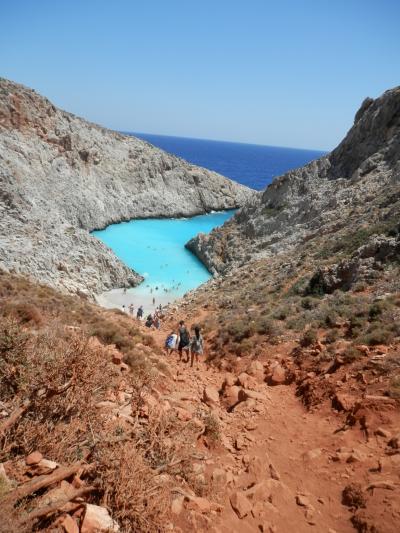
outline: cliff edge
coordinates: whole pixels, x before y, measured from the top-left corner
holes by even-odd
[[[338,147],[329,154],[301,168],[293,170],[274,180],[254,202],[240,210],[235,217],[208,235],[199,235],[186,245],[206,264],[210,271],[224,273],[236,266],[245,264],[252,259],[260,259],[287,252],[316,238],[324,237],[326,242],[346,236],[356,238],[358,232],[374,234],[382,231],[387,220],[395,218],[394,210],[398,209],[400,177],[400,87],[395,87],[374,100],[367,98],[355,116],[354,124]]]
[[[190,164],[134,137],[123,135],[91,123],[55,107],[50,101],[28,88],[1,78],[0,83],[0,268],[6,271],[27,274],[40,281],[68,292],[77,292],[92,295],[116,286],[137,284],[141,278],[120,262],[109,249],[88,233],[92,230],[102,228],[111,223],[142,217],[170,217],[189,216],[216,210],[238,208],[257,193],[216,173]]]

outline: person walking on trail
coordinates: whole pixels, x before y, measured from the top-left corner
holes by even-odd
[[[136,314],[138,320],[141,320],[143,316],[144,310],[143,312],[143,307],[142,305],[138,308],[137,312],[137,316]]]
[[[152,327],[154,323],[153,318],[151,314],[150,313],[147,317],[145,324],[146,327],[150,328]]]
[[[182,352],[185,351],[186,353],[186,360],[183,362],[189,362],[189,350],[190,338],[189,333],[187,329],[183,320],[182,319],[179,323],[178,331],[179,337],[178,351],[179,353],[179,363],[182,359]]]
[[[195,326],[194,330],[195,334],[192,337],[190,343],[190,347],[191,361],[190,366],[193,367],[194,359],[196,359],[197,370],[199,367],[199,355],[203,354],[204,341],[200,331],[200,326]]]
[[[171,331],[171,332],[166,339],[164,348],[167,354],[171,355],[174,350],[176,350],[177,346],[178,336],[175,332],[176,331]]]

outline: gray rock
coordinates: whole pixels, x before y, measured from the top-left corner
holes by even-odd
[[[389,261],[398,261],[400,258],[400,237],[393,238],[382,235],[380,236],[373,236],[366,244],[362,246],[354,253],[350,259],[345,259],[338,263],[330,266],[318,269],[312,277],[308,286],[308,292],[332,293],[335,289],[349,290],[358,282],[367,282],[377,277],[378,272],[383,269],[383,264]]]
[[[385,221],[385,217],[395,219],[394,205],[399,209],[400,189],[400,86],[386,92],[376,100],[366,99],[356,115],[355,122],[345,138],[333,152],[301,168],[293,170],[274,180],[261,195],[255,195],[231,220],[207,235],[198,235],[186,245],[206,264],[210,272],[226,273],[234,267],[246,264],[249,260],[266,258],[288,252],[317,237],[325,236],[328,243],[332,235],[364,229],[369,230],[375,224]]]
[[[124,265],[109,249],[88,233],[92,230],[103,228],[112,223],[136,218],[189,216],[208,212],[239,207],[255,195],[254,191],[233,182],[218,174],[188,163],[136,138],[105,129],[57,108],[49,101],[32,90],[7,80],[0,78],[0,269],[31,275],[40,281],[70,292],[83,292],[91,296],[113,287],[136,284],[142,279]]]

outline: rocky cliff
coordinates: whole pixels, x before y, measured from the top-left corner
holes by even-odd
[[[208,235],[200,235],[186,245],[198,255],[211,271],[225,272],[235,265],[242,265],[251,259],[270,257],[287,251],[324,235],[326,243],[333,239],[343,239],[345,235],[355,239],[360,233],[369,234],[379,233],[386,228],[386,221],[394,219],[399,210],[400,160],[400,86],[386,92],[376,100],[366,99],[355,117],[354,124],[340,145],[328,155],[301,168],[289,172],[278,178],[250,205],[240,210],[232,220]]]
[[[239,207],[254,196],[254,192],[215,173],[190,164],[134,137],[122,135],[93,124],[57,108],[48,100],[29,88],[0,78],[0,269],[32,275],[38,280],[70,292],[82,292],[92,295],[112,287],[137,283],[141,278],[119,261],[109,249],[88,233],[92,230],[102,228],[111,223],[141,217],[170,217],[187,216],[218,210]]]

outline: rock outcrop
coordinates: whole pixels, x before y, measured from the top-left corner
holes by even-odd
[[[369,242],[358,249],[351,258],[345,259],[338,263],[318,269],[310,280],[307,290],[310,294],[332,293],[337,289],[348,290],[353,287],[357,282],[367,282],[378,276],[380,271],[384,269],[384,264],[390,261],[399,261],[400,257],[400,240],[399,235],[397,237],[375,236],[371,238]]]
[[[91,295],[113,287],[139,283],[140,277],[121,263],[109,249],[88,233],[92,230],[102,228],[114,222],[144,217],[178,217],[237,207],[254,197],[256,193],[213,172],[192,165],[141,140],[103,128],[56,108],[50,101],[30,89],[7,80],[0,78],[0,269],[31,275],[40,281],[69,292],[82,292]]]
[[[186,245],[206,264],[210,271],[224,273],[236,265],[242,265],[251,259],[264,258],[285,252],[325,234],[328,243],[333,234],[362,232],[374,234],[386,229],[385,221],[394,218],[393,209],[398,209],[400,194],[400,86],[386,92],[375,100],[367,99],[356,114],[354,125],[339,146],[329,154],[301,168],[289,172],[273,181],[262,194],[251,205],[247,205],[222,227],[215,230],[209,235],[198,235]]]

